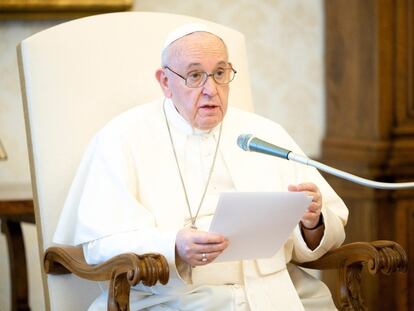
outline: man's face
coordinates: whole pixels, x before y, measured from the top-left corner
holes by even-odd
[[[184,80],[172,72],[167,69],[163,69],[167,90],[164,89],[164,93],[167,97],[171,98],[177,110],[193,127],[204,130],[209,130],[219,124],[223,119],[227,110],[229,89],[229,85],[220,85],[215,82],[212,77],[209,77],[204,86],[196,88],[187,87]],[[203,32],[197,32],[179,39],[171,44],[167,60],[168,67],[186,78],[190,72],[197,71],[203,71],[209,74],[221,68],[227,68],[229,67],[226,47],[219,38],[209,33]]]

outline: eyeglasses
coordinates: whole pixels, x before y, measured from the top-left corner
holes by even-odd
[[[219,68],[209,75],[207,72],[197,70],[189,72],[186,77],[176,72],[167,66],[164,67],[184,80],[187,87],[194,88],[203,87],[207,81],[210,76],[212,77],[217,84],[221,85],[225,85],[230,83],[234,78],[237,71],[231,67]]]

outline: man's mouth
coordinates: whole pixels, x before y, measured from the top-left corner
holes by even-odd
[[[199,108],[206,109],[210,109],[208,110],[214,109],[218,107],[218,105],[203,105]]]

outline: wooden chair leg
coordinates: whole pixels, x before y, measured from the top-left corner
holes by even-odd
[[[361,294],[361,276],[363,265],[362,263],[357,263],[347,266],[343,267],[338,271],[339,275],[340,289],[340,311],[366,311],[367,309]]]
[[[11,221],[3,217],[1,227],[2,231],[6,236],[8,247],[10,272],[11,286],[11,301],[12,311],[30,311],[28,300],[28,291],[27,270],[24,243],[21,227],[19,222]]]
[[[129,282],[127,278],[127,273],[118,274],[115,270],[112,275],[109,288],[108,307],[108,311],[129,311],[129,297],[131,284]]]

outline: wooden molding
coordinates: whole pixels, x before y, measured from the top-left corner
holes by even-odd
[[[0,20],[29,19],[68,19],[109,12],[125,11],[131,9],[133,5],[133,0],[4,0],[0,2]]]
[[[388,182],[414,181],[414,4],[413,0],[325,0],[326,94],[326,132],[322,146],[322,162],[365,178]],[[407,250],[409,257],[414,255],[414,246],[412,234],[414,190],[385,191],[366,188],[331,176],[325,176],[347,205],[350,211],[347,229],[347,242],[380,239],[395,240]],[[362,283],[367,299],[368,308],[374,310],[389,310],[408,311],[414,307],[414,298],[408,294],[414,290],[414,274],[410,268],[407,275],[382,278]],[[357,267],[354,273],[359,273]]]
[[[4,0],[0,2],[0,10],[4,12],[29,12],[52,11],[80,11],[84,10],[88,11],[93,10],[125,10],[131,8],[133,4],[133,0]]]

